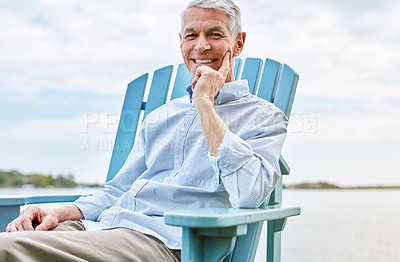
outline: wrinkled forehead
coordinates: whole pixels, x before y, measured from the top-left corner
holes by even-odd
[[[183,20],[182,33],[189,31],[194,31],[205,30],[209,31],[213,30],[222,32],[226,34],[230,33],[229,23],[229,19],[228,15],[221,12],[215,9],[195,7],[188,8],[188,10]]]

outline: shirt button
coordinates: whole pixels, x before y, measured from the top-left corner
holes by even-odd
[[[181,161],[178,159],[174,162],[177,164],[180,164]]]
[[[185,132],[186,130],[185,126],[184,128],[183,126],[181,129],[181,132]]]
[[[223,101],[219,100],[216,102],[220,105],[223,103],[221,102]]]

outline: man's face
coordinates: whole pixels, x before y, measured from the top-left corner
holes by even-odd
[[[183,35],[180,34],[181,44],[180,46],[184,61],[190,73],[194,78],[197,67],[205,65],[217,70],[221,67],[224,55],[229,51],[230,53],[230,65],[231,69],[226,79],[226,82],[234,81],[232,73],[233,61],[232,57],[239,55],[243,47],[245,37],[245,33],[240,33],[236,39],[233,39],[228,24],[228,16],[214,9],[205,9],[197,7],[193,7],[188,10],[184,19]]]

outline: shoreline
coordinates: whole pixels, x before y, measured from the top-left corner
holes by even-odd
[[[349,189],[355,190],[353,189],[359,190],[380,189],[400,189],[400,186],[395,185],[389,186],[340,186],[326,182],[322,182],[310,183],[305,182],[305,183],[294,184],[290,185],[283,185],[283,189],[336,189],[340,190]]]

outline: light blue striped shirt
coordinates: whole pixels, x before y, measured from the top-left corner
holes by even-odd
[[[279,180],[279,157],[286,134],[287,118],[282,112],[272,104],[249,93],[247,80],[225,83],[215,100],[215,109],[230,130],[226,133],[220,146],[217,158],[210,156],[197,112],[191,100],[192,90],[188,88],[189,95],[169,102],[150,113],[144,121],[134,146],[124,165],[114,179],[108,182],[102,191],[90,196],[83,196],[74,203],[82,212],[85,218],[84,223],[87,230],[96,230],[123,227],[139,231],[156,237],[172,249],[181,249],[181,228],[169,226],[164,223],[163,213],[168,210],[209,207],[227,207],[244,208],[257,207],[265,201]]]

